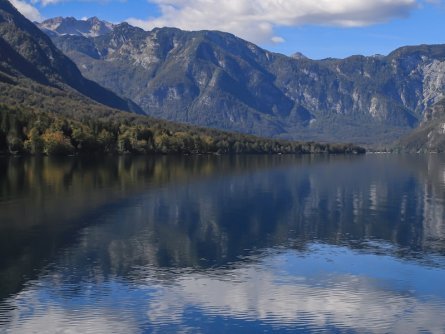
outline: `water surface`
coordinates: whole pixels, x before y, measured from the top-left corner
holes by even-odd
[[[273,332],[312,333],[445,333],[445,158],[438,155],[421,156],[370,155],[366,156],[299,156],[171,157],[84,159],[16,158],[0,159],[0,333],[250,333]]]

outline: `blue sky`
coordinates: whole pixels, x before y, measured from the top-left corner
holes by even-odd
[[[115,23],[124,21],[148,29],[158,26],[175,26],[187,30],[210,29],[228,31],[253,42],[269,50],[287,54],[301,52],[310,58],[345,57],[355,54],[387,54],[398,47],[406,45],[445,43],[445,4],[439,0],[255,0],[55,0],[10,0],[23,13],[36,21],[57,16],[72,16],[79,18],[95,16]]]

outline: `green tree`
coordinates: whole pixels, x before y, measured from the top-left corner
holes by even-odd
[[[112,133],[105,129],[102,129],[98,135],[97,140],[103,152],[107,153],[111,153],[116,151],[116,144],[115,139]]]
[[[69,155],[74,152],[74,148],[71,143],[69,139],[64,135],[62,131],[54,131],[48,130],[43,134],[42,138],[44,142],[44,152],[49,155]]]
[[[119,134],[117,141],[117,148],[119,153],[131,153],[132,151],[132,135],[130,130],[129,129],[125,129],[122,133]]]
[[[78,152],[83,153],[95,152],[98,148],[99,145],[92,133],[90,129],[81,127],[75,127],[72,131],[71,137],[71,141],[74,147]]]
[[[44,153],[44,148],[45,144],[44,141],[41,136],[39,130],[35,127],[34,127],[29,131],[28,138],[25,142],[25,150],[32,154],[40,154]]]
[[[8,136],[8,148],[10,153],[13,154],[19,154],[24,152],[24,145],[22,140],[16,136],[10,135],[12,136]]]

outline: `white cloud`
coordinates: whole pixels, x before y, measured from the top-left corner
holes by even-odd
[[[158,27],[170,26],[188,30],[218,30],[230,32],[255,43],[283,43],[284,39],[275,33],[275,28],[282,26],[292,27],[308,24],[347,27],[357,27],[370,25],[388,21],[395,18],[407,17],[411,11],[427,3],[435,5],[442,5],[444,0],[317,0],[228,0],[224,1],[214,0],[146,0],[160,7],[161,16],[143,20],[131,18],[125,20],[131,24],[149,30]],[[18,10],[27,17],[35,21],[42,18],[35,5],[46,6],[68,1],[97,2],[105,3],[115,1],[124,2],[128,0],[11,0]]]
[[[311,0],[228,0],[224,1],[214,0],[147,0],[159,7],[162,16],[144,21],[131,18],[126,20],[131,24],[147,29],[151,29],[155,27],[172,26],[187,30],[194,30],[211,29],[231,32],[246,39],[259,43],[270,42],[283,42],[282,37],[274,35],[274,29],[278,26],[295,26],[307,24],[326,25],[345,27],[353,27],[370,25],[409,15],[410,11],[418,6],[418,0],[322,0],[315,1]]]
[[[272,42],[275,43],[284,43],[285,41],[285,39],[283,37],[279,36],[273,36],[271,39]]]
[[[63,2],[93,2],[104,3],[115,2],[127,2],[127,0],[29,0],[34,4],[40,4],[43,6],[51,5],[56,4]]]
[[[16,8],[20,13],[32,21],[42,21],[43,17],[40,12],[36,7],[38,5],[45,7],[45,6],[58,4],[58,3],[71,1],[72,2],[76,1],[79,2],[98,2],[105,3],[113,1],[125,2],[128,0],[9,0]]]
[[[40,3],[44,6],[50,5],[52,4],[56,4],[65,0],[33,0],[34,3]]]
[[[27,18],[32,21],[41,21],[42,17],[39,11],[33,6],[25,1],[21,0],[10,0],[11,4],[23,15]]]

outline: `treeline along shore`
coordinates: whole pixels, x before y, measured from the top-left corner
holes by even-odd
[[[155,154],[308,154],[317,153],[340,154],[362,154],[366,152],[364,148],[351,144],[338,144],[277,140],[236,133],[231,133],[218,130],[202,128],[153,119],[148,117],[125,113],[115,113],[106,118],[100,118],[84,115],[74,118],[56,113],[38,111],[20,107],[12,107],[0,104],[0,153],[4,155],[71,155],[94,154],[136,154],[140,155]]]

